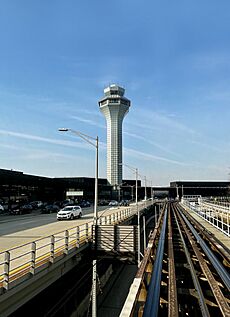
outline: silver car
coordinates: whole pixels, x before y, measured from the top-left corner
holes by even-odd
[[[73,220],[75,218],[80,218],[82,215],[82,210],[80,206],[66,206],[57,213],[57,220]]]

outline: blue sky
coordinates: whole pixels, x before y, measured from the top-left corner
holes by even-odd
[[[167,185],[174,180],[229,180],[230,130],[230,0],[158,1],[118,0],[114,2],[102,0],[95,1],[86,0],[82,1],[70,0],[62,1],[1,0],[0,21],[0,37],[1,41],[0,54],[0,168],[19,170],[25,173],[53,177],[76,176],[94,176],[95,149],[72,134],[58,132],[58,128],[67,127],[94,136],[99,136],[100,144],[99,177],[106,177],[106,122],[98,107],[98,101],[103,95],[103,88],[112,83],[117,83],[126,88],[126,97],[130,99],[132,104],[123,124],[123,163],[139,168],[140,173],[155,185]],[[134,178],[132,172],[124,167],[124,178]]]

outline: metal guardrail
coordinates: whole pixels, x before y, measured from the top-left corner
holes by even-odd
[[[217,271],[228,290],[230,291],[230,276],[222,264],[215,255],[213,251],[208,246],[195,229],[185,216],[185,215],[180,212],[181,215],[183,219],[187,225],[197,241],[204,252],[216,270]]]
[[[92,241],[92,229],[93,221],[50,235],[8,250],[6,251],[0,252],[0,295],[17,286],[17,281],[19,278],[28,276],[28,278],[36,274],[41,271],[41,267],[45,264],[51,265],[55,263],[71,252],[73,252],[90,241]],[[121,209],[114,213],[99,218],[99,224],[103,225],[119,223],[136,214],[136,205],[125,209]],[[143,209],[153,203],[148,201],[137,205],[139,209]]]
[[[36,240],[0,253],[0,287],[3,288],[3,292],[10,289],[10,284],[16,285],[15,281],[24,275],[29,273],[33,275],[37,274],[37,269],[45,263],[49,263],[51,265],[62,255],[67,255],[71,249],[78,248],[89,241],[91,238],[91,227],[92,221],[79,226],[45,237]]]
[[[217,205],[212,203],[207,202],[207,200],[203,201],[203,199],[201,199],[198,205],[193,205],[189,200],[185,199],[181,200],[181,204],[194,211],[198,215],[213,226],[222,232],[229,237],[230,235],[230,210],[227,208],[221,205]]]

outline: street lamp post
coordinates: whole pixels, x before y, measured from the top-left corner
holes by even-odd
[[[120,205],[121,197],[121,184],[119,184],[118,187],[118,202]]]
[[[95,227],[95,231],[98,221],[98,212],[97,208],[98,204],[98,154],[99,140],[98,136],[95,138],[85,134],[79,131],[77,131],[67,128],[59,128],[60,133],[61,132],[68,132],[68,131],[78,136],[88,143],[96,148],[95,169],[95,187],[94,208],[94,212],[93,223]],[[95,258],[93,261],[93,267],[92,288],[92,317],[96,317],[97,313],[97,297],[96,299],[97,293],[97,261]]]
[[[135,168],[128,165],[127,164],[119,163],[119,165],[123,165],[127,167],[131,170],[135,172],[136,184],[136,210],[138,221],[138,226],[137,224],[138,230],[138,267],[140,264],[140,252],[141,254],[140,247],[140,214],[138,206],[138,168]]]
[[[126,183],[122,183],[118,185],[116,185],[116,187],[118,191],[118,202],[121,202],[124,198],[124,188],[129,187],[131,187],[132,191],[131,194],[132,200],[133,202],[133,187],[136,185],[130,185],[125,182]]]
[[[153,189],[152,180],[151,182],[151,195],[152,205],[153,203]]]
[[[133,190],[135,185],[130,185],[131,189],[131,194],[132,200],[133,202],[134,196]]]
[[[97,212],[98,200],[98,156],[99,140],[98,136],[95,138],[85,134],[79,131],[76,131],[72,129],[68,128],[59,128],[58,130],[61,132],[68,132],[68,131],[78,136],[96,148],[95,168],[95,187],[94,206],[94,217],[93,219],[94,225],[97,225],[98,216]],[[95,143],[93,142],[92,141],[92,140],[96,142]]]
[[[145,183],[145,197],[144,199],[146,202],[147,198],[147,193],[146,180],[146,176],[144,177]]]
[[[136,208],[138,219],[138,267],[140,264],[140,252],[141,254],[140,248],[141,250],[140,245],[140,212],[138,206],[138,187],[137,185],[138,181],[137,183],[138,175],[138,170],[136,167],[135,171],[136,179]]]

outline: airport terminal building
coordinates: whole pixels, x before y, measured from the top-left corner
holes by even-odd
[[[23,172],[19,171],[0,169],[0,201],[6,202],[10,201],[14,202],[19,201],[23,202],[37,200],[48,202],[63,200],[67,198],[76,198],[89,200],[93,202],[95,189],[95,179],[88,177],[76,177],[54,178],[45,177],[25,174]],[[170,186],[166,187],[160,186],[154,187],[152,192],[150,187],[143,187],[140,180],[138,180],[138,200],[144,199],[146,190],[148,199],[152,196],[161,198],[164,197],[175,198],[176,196],[189,195],[216,196],[226,196],[230,195],[230,182],[224,181],[176,181],[170,182]],[[126,199],[135,200],[135,180],[123,180],[122,185],[115,189],[120,199]],[[98,185],[99,201],[104,199],[109,200],[114,198],[114,187],[108,184],[107,179],[99,178]]]
[[[73,198],[86,199],[92,201],[94,200],[95,186],[95,178],[85,177],[75,177],[53,178],[24,174],[23,172],[11,170],[0,169],[0,199],[4,202],[12,201],[15,202],[23,202],[37,200],[48,202],[63,200],[67,198]],[[114,191],[114,187],[108,184],[106,179],[99,178],[98,183],[98,198],[109,200],[113,198]],[[136,180],[124,180],[123,185],[118,188],[121,199],[132,199],[135,194],[135,188]],[[139,200],[144,195],[140,180],[138,180],[139,196]]]

